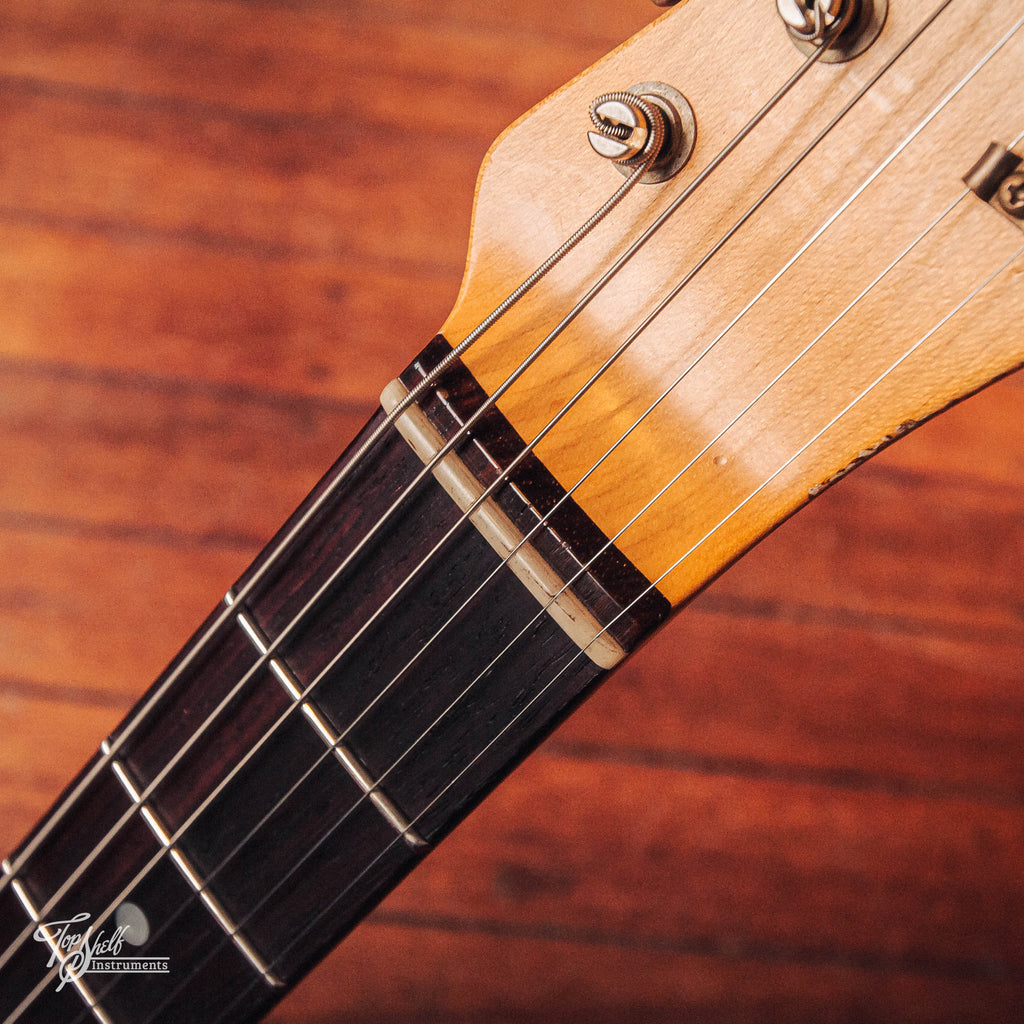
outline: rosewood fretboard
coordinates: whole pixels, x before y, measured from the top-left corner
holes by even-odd
[[[15,950],[0,969],[0,1020],[24,1005],[21,1021],[242,1021],[259,1017],[448,832],[605,674],[507,568],[430,475],[346,571],[335,579],[338,567],[424,466],[394,429],[303,526],[284,557],[267,564],[276,539],[248,570],[138,707],[161,694],[144,717],[133,711],[56,804],[67,809],[42,823],[10,859],[0,899],[0,948]],[[623,650],[631,649],[668,613],[667,603],[607,541],[534,457],[528,455],[493,496],[502,513]],[[46,965],[53,949],[26,932],[82,914],[109,934],[122,919],[137,922],[121,955],[167,959],[167,973],[83,974],[63,986]],[[525,446],[494,408],[477,422],[457,458],[484,487],[494,484]],[[436,434],[450,439],[487,397],[460,364],[452,366],[419,404]],[[280,540],[334,484],[351,455],[384,417],[380,411],[279,534]],[[410,390],[450,349],[437,338],[402,378]],[[224,620],[200,650],[195,647],[218,619]],[[413,572],[453,528],[441,551]]]

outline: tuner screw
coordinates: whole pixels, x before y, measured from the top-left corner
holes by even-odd
[[[853,12],[854,5],[846,0],[777,0],[778,13],[794,37],[817,46],[828,37],[836,35],[842,30]]]
[[[1006,178],[1002,183],[997,194],[1000,205],[1005,212],[1016,219],[1024,219],[1024,173],[1015,173]]]
[[[592,119],[597,130],[588,132],[588,138],[593,149],[601,156],[621,164],[633,164],[641,156],[650,138],[652,128],[642,110],[633,103],[617,98],[605,98],[592,108]]]

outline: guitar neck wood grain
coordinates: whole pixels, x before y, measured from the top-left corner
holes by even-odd
[[[966,190],[963,177],[995,137],[1010,142],[1024,130],[1010,84],[1024,46],[1005,11],[981,13],[956,4],[942,11],[904,54],[903,48],[934,11],[894,4],[882,40],[849,64],[818,64],[606,285],[602,275],[769,100],[804,60],[783,31],[770,32],[761,6],[710,2],[675,11],[603,60],[513,126],[492,148],[479,181],[469,262],[458,304],[443,330],[457,342],[616,188],[618,176],[570,131],[595,96],[654,78],[682,89],[698,114],[698,143],[688,168],[669,184],[643,186],[464,357],[468,367],[491,392],[581,296],[600,284],[602,290],[499,404],[521,435],[532,439],[634,332],[641,332],[579,403],[538,446],[538,455],[567,489],[588,475],[575,493],[587,512],[674,604],[690,596],[864,452],[1024,363],[1024,346],[1005,326],[1024,311],[1019,262],[1009,266],[974,299],[965,301],[1021,248],[1022,234]],[[737,94],[716,88],[733,68],[745,83]],[[848,107],[848,111],[804,159],[796,159]],[[734,235],[736,223],[771,191]]]

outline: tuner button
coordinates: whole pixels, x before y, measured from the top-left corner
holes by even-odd
[[[680,0],[651,0],[655,5],[661,7],[670,7],[680,2]]]

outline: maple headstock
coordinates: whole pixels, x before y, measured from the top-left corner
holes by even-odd
[[[967,190],[962,179],[993,139],[1011,144],[1024,128],[1010,81],[1024,54],[1024,33],[1012,35],[1014,12],[950,4],[932,19],[916,5],[894,4],[880,38],[865,54],[845,64],[816,64],[637,253],[498,403],[518,431],[529,441],[687,276],[692,278],[536,449],[566,489],[615,449],[573,495],[596,522],[673,602],[680,602],[841,472],[913,425],[1024,362],[1024,343],[1011,327],[1024,313],[1019,262],[1011,262],[1024,234]],[[695,0],[665,15],[514,123],[494,144],[481,170],[466,274],[458,301],[441,331],[455,345],[606,200],[623,179],[586,144],[587,108],[595,95],[645,82],[662,81],[683,92],[695,110],[698,132],[693,156],[681,173],[662,185],[641,185],[463,358],[489,394],[719,153],[804,61],[772,8],[754,1]],[[666,485],[668,490],[619,536],[633,515]],[[681,375],[681,380],[648,416],[644,412]]]

